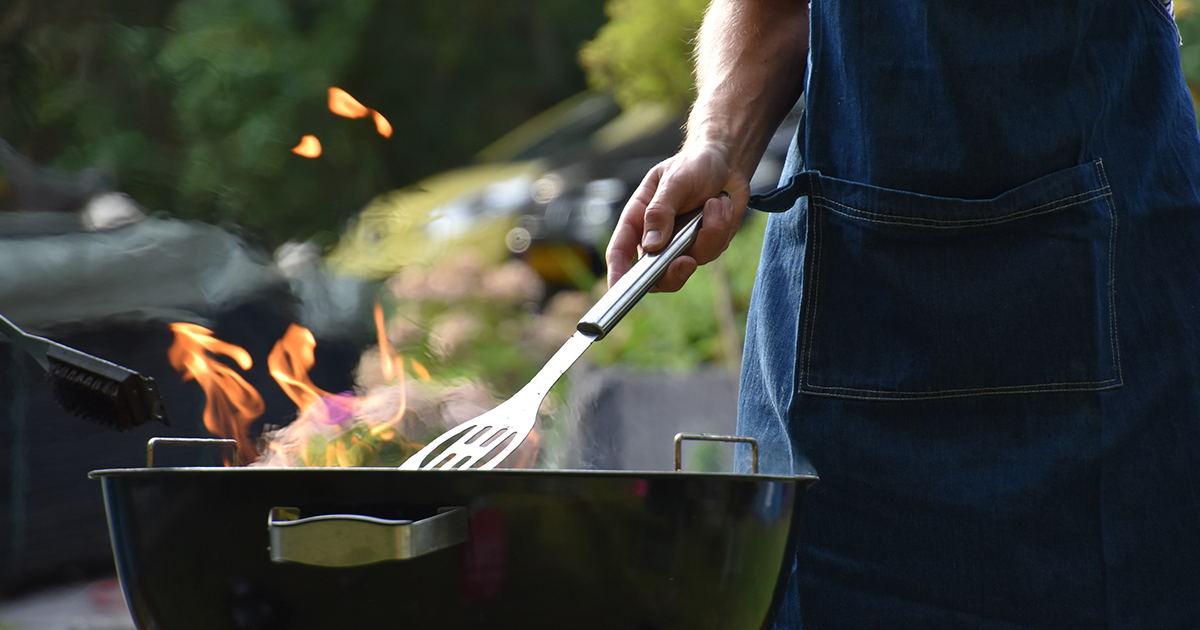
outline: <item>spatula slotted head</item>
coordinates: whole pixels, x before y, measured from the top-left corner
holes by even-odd
[[[507,403],[472,420],[448,430],[405,461],[399,468],[407,470],[443,470],[476,469],[488,470],[494,468],[520,445],[533,426],[533,421],[526,426],[515,426],[504,417]],[[536,421],[536,408],[532,419]]]

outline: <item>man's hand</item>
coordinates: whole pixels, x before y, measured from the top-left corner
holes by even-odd
[[[685,147],[680,153],[656,165],[645,177],[624,208],[606,252],[609,287],[627,272],[638,255],[639,245],[651,254],[666,245],[672,236],[675,217],[704,206],[704,217],[695,242],[689,252],[673,261],[657,286],[661,291],[675,291],[681,288],[698,266],[710,262],[726,249],[739,226],[749,198],[748,178],[732,168],[724,151],[717,145],[706,145],[698,148]]]

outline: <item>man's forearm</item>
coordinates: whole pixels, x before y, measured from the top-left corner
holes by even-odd
[[[805,0],[714,0],[705,18],[699,34],[696,58],[698,97],[689,116],[686,145],[705,144],[722,146],[728,157],[729,164],[747,178],[751,175],[771,136],[802,92],[808,45],[808,9]]]

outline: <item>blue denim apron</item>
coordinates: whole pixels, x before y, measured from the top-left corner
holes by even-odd
[[[772,214],[748,322],[739,416],[740,430],[761,440],[765,472],[817,472],[822,479],[810,492],[792,581],[776,627],[805,628],[1200,628],[1200,137],[1180,66],[1174,22],[1157,0],[812,0],[807,106],[780,189],[751,205]]]

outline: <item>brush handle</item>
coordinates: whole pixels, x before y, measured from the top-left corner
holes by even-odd
[[[0,332],[4,333],[14,345],[24,350],[29,354],[45,369],[49,368],[48,348],[51,342],[47,339],[26,333],[1,314],[0,317]]]
[[[610,289],[584,316],[577,325],[577,330],[598,340],[606,336],[639,300],[655,286],[665,273],[670,263],[687,251],[694,242],[700,228],[702,213],[698,209],[690,215],[682,215],[682,225],[677,224],[672,240],[662,250],[642,256],[634,266],[613,285]]]
[[[2,315],[0,315],[0,329],[16,345],[26,351],[45,368],[49,370],[49,361],[54,360],[98,375],[118,383],[123,382],[132,376],[138,376],[136,372],[100,358],[95,357],[45,338],[27,333],[18,327]]]

